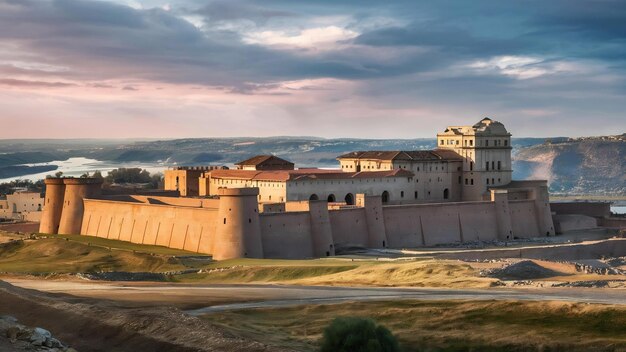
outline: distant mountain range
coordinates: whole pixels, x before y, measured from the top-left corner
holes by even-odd
[[[13,177],[31,174],[26,164],[43,163],[77,157],[82,157],[115,163],[158,163],[164,167],[178,165],[231,165],[256,154],[274,154],[292,161],[299,167],[338,167],[335,157],[346,152],[362,150],[409,150],[432,149],[436,147],[435,138],[382,140],[372,139],[327,139],[311,137],[242,138],[205,138],[162,140],[0,140],[0,178]],[[571,139],[566,137],[550,138],[513,138],[514,178],[542,178],[549,179],[552,192],[591,194],[605,194],[626,193],[625,177],[626,136],[617,136]],[[45,165],[52,171],[53,166]]]

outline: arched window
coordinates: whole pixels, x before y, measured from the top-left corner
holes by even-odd
[[[327,201],[330,202],[335,202],[336,200],[335,196],[334,194],[330,194],[327,198]]]
[[[354,205],[354,197],[352,193],[347,193],[344,199],[347,205]]]
[[[317,194],[312,194],[309,198],[309,200],[319,200],[319,198]]]
[[[444,189],[443,194],[443,198],[445,199],[449,199],[449,189],[445,188],[447,189]]]
[[[389,193],[388,191],[384,191],[382,194],[382,202],[384,203],[388,203],[389,201],[389,197],[390,199]]]

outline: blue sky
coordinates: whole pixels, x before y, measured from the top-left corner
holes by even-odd
[[[626,1],[548,1],[298,1],[276,0],[253,1],[27,0],[0,0],[0,119],[7,128],[0,129],[0,138],[147,137],[171,138],[188,137],[303,135],[327,137],[411,138],[432,137],[446,125],[471,124],[486,116],[502,121],[515,136],[574,136],[624,133],[626,129]]]

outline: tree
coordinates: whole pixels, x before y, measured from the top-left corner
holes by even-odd
[[[142,183],[151,183],[152,179],[148,171],[140,168],[119,168],[109,172],[107,176],[104,178],[105,182],[109,184]]]
[[[55,173],[55,177],[59,178],[62,177],[63,173],[62,171],[59,171]]]
[[[101,180],[105,178],[103,177],[101,172],[98,170],[96,171],[95,171],[91,177],[94,178],[101,179]]]
[[[381,325],[377,325],[373,320],[364,318],[354,317],[341,317],[333,320],[329,326],[324,329],[320,352],[400,352],[400,347],[396,339],[388,329]]]

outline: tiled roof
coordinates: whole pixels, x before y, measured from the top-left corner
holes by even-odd
[[[254,180],[263,181],[279,181],[283,182],[291,180],[320,179],[343,179],[366,178],[401,177],[410,177],[415,174],[407,170],[399,169],[381,171],[361,172],[345,172],[338,170],[310,169],[300,169],[298,170],[259,171],[253,170],[217,170],[209,172],[211,178],[228,179]]]
[[[438,149],[436,150],[427,150],[405,151],[360,151],[348,153],[340,156],[336,159],[360,159],[364,160],[407,161],[431,161],[444,160],[448,161],[463,160],[460,155],[453,151],[443,150]]]
[[[268,161],[268,160],[273,159],[272,161],[275,163],[293,164],[291,162],[273,155],[258,155],[253,157],[237,163],[234,165],[258,165]]]

